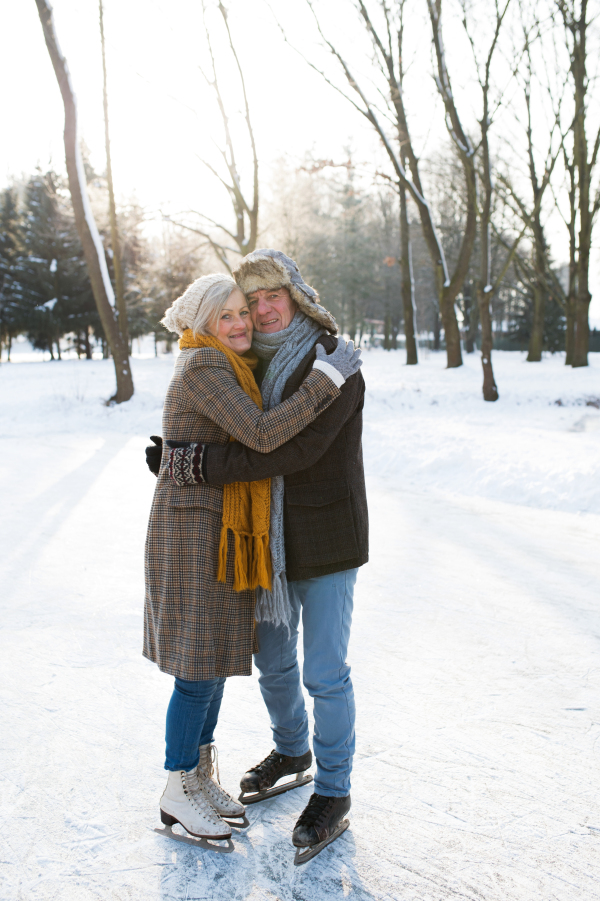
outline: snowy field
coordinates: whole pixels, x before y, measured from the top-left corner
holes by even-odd
[[[365,353],[366,401],[365,448],[370,504],[372,557],[358,578],[351,657],[358,707],[357,743],[350,831],[306,867],[294,868],[290,832],[311,787],[248,808],[252,827],[235,839],[235,853],[221,856],[169,841],[155,833],[163,776],[164,716],[172,681],[141,657],[142,550],[154,482],[142,458],[148,435],[160,432],[161,405],[174,358],[134,359],[135,398],[120,408],[102,406],[114,387],[111,362],[18,363],[0,366],[1,600],[0,692],[1,803],[0,898],[4,901],[234,901],[295,901],[484,899],[488,901],[592,901],[600,898],[600,656],[600,354],[592,355],[589,369],[567,370],[559,356],[528,365],[520,354],[494,354],[500,402],[483,403],[479,359],[472,356],[461,370],[445,371],[443,354],[425,355],[419,368],[402,366],[403,354]],[[271,750],[268,722],[255,679],[229,679],[217,734],[222,782],[234,793],[241,773]]]

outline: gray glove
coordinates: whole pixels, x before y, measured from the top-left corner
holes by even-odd
[[[362,365],[361,350],[355,348],[353,341],[346,342],[343,338],[338,337],[338,345],[334,352],[328,355],[322,345],[316,344],[316,359],[318,362],[328,364],[336,369],[345,381],[356,373]]]

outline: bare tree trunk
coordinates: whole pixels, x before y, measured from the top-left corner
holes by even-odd
[[[576,202],[576,176],[574,160],[568,158],[567,150],[563,147],[565,169],[569,176],[569,218],[567,225],[569,236],[569,275],[568,290],[564,302],[566,321],[565,346],[565,365],[573,365],[575,346],[575,329],[577,286],[577,253],[576,220],[577,213]]]
[[[465,345],[467,353],[473,353],[476,349],[479,326],[479,304],[477,298],[473,299],[472,294],[470,299],[469,324],[467,334],[466,333]]]
[[[592,217],[590,211],[591,166],[588,161],[588,148],[586,130],[586,110],[587,76],[586,68],[587,0],[581,0],[580,17],[577,22],[574,13],[571,21],[573,38],[572,69],[575,85],[574,148],[574,161],[577,167],[579,195],[579,250],[577,272],[577,286],[575,320],[575,337],[572,367],[588,366],[589,330],[589,321],[588,314],[591,297],[589,289],[589,264],[592,229]]]
[[[456,298],[466,278],[476,237],[477,225],[477,176],[475,162],[475,151],[468,136],[462,126],[455,104],[446,63],[441,21],[441,10],[442,0],[427,0],[432,27],[433,41],[436,54],[438,73],[436,80],[437,86],[445,106],[447,127],[458,149],[465,180],[465,194],[467,214],[459,256],[452,278],[440,287],[441,311],[445,334],[449,368],[462,365],[460,334],[455,307]]]
[[[491,358],[493,343],[493,337],[489,301],[484,291],[478,285],[478,304],[481,321],[481,358],[483,373],[483,384],[482,388],[483,396],[485,401],[497,401],[499,396],[493,373]]]
[[[127,346],[129,340],[128,331],[127,309],[125,299],[123,271],[113,183],[109,127],[106,60],[105,55],[105,42],[103,16],[103,0],[99,0],[99,15],[103,72],[103,98],[107,181],[109,197],[109,211],[111,236],[112,258],[115,280],[116,307],[118,315],[118,325],[124,342]]]
[[[398,315],[393,315],[391,318],[391,349],[396,350],[398,347],[398,337],[400,330],[400,319]]]
[[[391,348],[390,340],[391,328],[391,315],[389,309],[389,300],[384,313],[384,331],[383,346],[384,350],[390,350]]]
[[[64,143],[68,178],[77,229],[82,244],[93,293],[102,325],[113,353],[117,387],[113,400],[118,403],[128,400],[133,394],[133,383],[127,347],[120,332],[113,309],[114,294],[106,265],[104,251],[90,205],[78,140],[76,102],[66,61],[58,47],[51,8],[46,0],[36,0],[39,15],[46,43],[62,95],[65,111]]]
[[[544,288],[536,277],[536,282],[533,287],[533,315],[529,343],[527,361],[532,362],[539,362],[542,358],[545,309],[545,293]]]
[[[546,299],[546,293],[545,275],[548,268],[547,249],[541,217],[541,194],[546,186],[543,182],[540,187],[535,164],[532,131],[531,106],[530,92],[526,89],[525,97],[527,110],[528,124],[527,129],[529,168],[534,204],[534,210],[532,220],[533,244],[533,264],[535,275],[535,280],[533,284],[533,313],[527,360],[531,362],[538,362],[542,360]],[[531,83],[531,60],[528,55],[529,77]]]
[[[575,345],[575,330],[576,308],[576,302],[575,297],[570,296],[567,298],[566,311],[565,346],[565,365],[573,365]]]
[[[449,134],[459,153],[465,177],[467,217],[457,263],[453,275],[449,275],[444,252],[420,178],[419,162],[411,142],[403,100],[401,59],[402,55],[402,17],[406,0],[399,0],[397,28],[392,22],[391,7],[383,0],[379,0],[386,27],[383,39],[372,22],[364,1],[357,0],[357,7],[376,48],[377,63],[389,86],[388,110],[395,116],[398,141],[407,158],[411,179],[379,119],[376,109],[370,102],[345,61],[332,42],[325,37],[313,6],[313,0],[307,0],[315,19],[319,32],[330,50],[340,64],[350,87],[360,96],[361,105],[340,91],[370,123],[380,138],[394,169],[395,176],[410,194],[418,208],[424,237],[436,274],[436,289],[446,337],[447,363],[449,369],[462,365],[460,338],[455,308],[455,300],[466,275],[476,235],[477,218],[476,173],[473,148],[462,127],[454,102],[443,49],[440,14],[441,0],[428,0],[438,67],[437,84],[444,103]],[[310,66],[321,74],[330,85],[335,86],[326,75],[309,62]]]
[[[414,282],[412,263],[412,256],[407,206],[406,190],[401,181],[398,186],[400,198],[400,263],[402,283],[402,298],[404,318],[404,328],[406,347],[406,365],[418,365],[418,358],[415,334],[415,319]],[[402,165],[406,166],[404,154],[402,154]]]
[[[575,316],[575,338],[573,352],[573,367],[580,367],[588,365],[589,336],[589,308],[591,300],[591,293],[584,287],[583,291],[579,291],[577,296]]]
[[[576,157],[579,180],[579,248],[577,272],[577,285],[575,319],[575,336],[572,367],[588,366],[589,334],[589,308],[591,300],[591,293],[589,289],[589,268],[593,218],[590,209],[590,192],[591,168],[587,159],[587,142],[585,132],[585,119],[582,125],[577,122],[578,116],[576,111],[575,121],[576,145]],[[585,17],[586,3],[582,1],[582,17]],[[579,90],[576,94],[576,106],[578,102]],[[585,62],[582,81],[585,79]],[[584,97],[581,97],[581,108],[584,103]],[[585,116],[582,111],[579,116]],[[583,52],[585,55],[585,42]]]
[[[488,131],[489,124],[488,113],[488,92],[484,89],[484,106],[482,122],[482,142],[483,164],[484,199],[481,215],[481,232],[480,236],[481,250],[481,267],[479,283],[477,287],[477,296],[481,329],[481,358],[483,373],[482,393],[485,401],[495,402],[499,396],[493,373],[492,360],[493,337],[491,324],[490,301],[494,291],[491,281],[490,242],[490,227],[492,192],[493,188],[492,184],[489,154]]]
[[[594,141],[591,158],[588,153],[587,124],[587,97],[590,81],[587,72],[587,34],[590,23],[587,19],[588,0],[580,0],[578,16],[576,9],[576,0],[557,0],[557,5],[561,13],[566,33],[570,36],[572,44],[569,48],[574,89],[575,114],[573,121],[573,161],[577,174],[579,232],[574,320],[575,328],[572,357],[572,367],[588,366],[589,334],[589,309],[591,298],[589,287],[589,263],[594,219],[600,207],[600,192],[596,193],[595,200],[591,196],[591,178],[597,162],[600,145],[600,128]]]
[[[354,297],[350,300],[349,309],[349,316],[348,333],[351,339],[355,340],[356,336],[357,326],[357,316],[356,301]]]
[[[519,259],[519,265],[533,294],[533,311],[527,358],[529,362],[541,362],[544,340],[545,311],[548,298],[553,298],[565,311],[567,306],[565,292],[552,270],[542,217],[542,201],[559,154],[564,146],[562,137],[558,150],[553,154],[554,133],[560,122],[560,96],[557,102],[556,118],[550,134],[545,169],[540,181],[536,167],[532,120],[531,88],[533,77],[530,35],[524,27],[526,33],[524,52],[526,65],[525,70],[524,95],[527,118],[526,128],[528,165],[533,201],[533,205],[530,211],[514,189],[507,178],[500,179],[508,190],[518,213],[523,222],[523,229],[517,240],[517,244],[526,230],[530,231],[532,243],[531,260]],[[509,255],[509,260],[517,250],[514,243]],[[507,246],[501,237],[500,242]]]
[[[212,72],[212,78],[199,67],[208,85],[214,91],[223,125],[225,147],[218,148],[229,175],[228,181],[206,160],[201,160],[227,191],[234,213],[235,225],[229,228],[201,213],[189,211],[205,222],[197,226],[178,220],[175,224],[203,237],[226,269],[231,272],[237,264],[230,259],[232,253],[243,257],[256,249],[259,225],[259,168],[257,151],[244,75],[229,25],[228,12],[222,1],[218,0],[218,8],[223,21],[229,46],[238,73],[243,101],[243,111],[252,159],[252,184],[251,195],[243,190],[234,144],[234,139],[219,81],[211,37],[211,30],[205,20],[204,24]],[[211,229],[215,229],[225,234],[225,239],[217,239]],[[203,15],[206,16],[206,1],[202,0]]]
[[[412,261],[412,252],[410,236],[410,226],[408,216],[406,185],[399,179],[398,188],[400,200],[400,262],[402,285],[402,297],[406,353],[406,365],[418,365],[417,345],[415,335],[416,310],[415,303],[415,290]],[[405,0],[402,0],[400,8],[400,18],[398,34],[398,81],[402,91],[404,79],[403,47],[404,35],[404,21],[403,17]],[[402,168],[406,172],[407,164],[407,151],[400,141],[400,156]]]
[[[489,220],[491,200],[491,187],[486,192],[486,200],[484,204],[485,213],[482,217],[481,242],[482,269],[480,282],[477,287],[477,296],[481,329],[481,358],[483,374],[482,392],[485,401],[495,402],[499,396],[493,373],[492,360],[493,337],[491,324],[490,299],[493,291],[489,262]],[[486,173],[489,175],[489,166]],[[484,216],[487,221],[483,222]]]
[[[483,107],[480,125],[481,133],[482,179],[482,206],[479,214],[480,222],[480,273],[476,291],[481,327],[481,358],[483,374],[482,392],[485,401],[494,402],[499,396],[493,373],[492,360],[493,337],[490,304],[504,274],[493,284],[492,280],[491,249],[490,239],[492,202],[494,187],[492,176],[489,141],[490,128],[492,123],[489,103],[491,66],[503,21],[511,0],[503,0],[504,6],[502,12],[497,0],[495,0],[496,25],[493,38],[487,55],[483,77],[478,66],[478,78],[482,92]],[[466,4],[463,5],[464,17],[463,23],[472,44],[476,66],[475,42],[469,31]],[[433,0],[428,0],[431,8]],[[436,0],[437,4],[441,4],[441,0]]]
[[[435,351],[439,351],[441,347],[440,319],[438,308],[434,308],[433,315],[433,348]]]
[[[447,361],[448,368],[455,368],[462,365],[462,358],[460,336],[460,332],[456,315],[455,304],[450,292],[443,291],[441,297],[442,320],[446,345]]]

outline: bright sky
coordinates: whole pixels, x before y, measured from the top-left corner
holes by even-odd
[[[142,202],[152,207],[164,205],[171,209],[200,207],[214,191],[214,180],[198,160],[199,155],[218,165],[219,157],[212,139],[220,140],[221,127],[214,100],[199,71],[199,65],[209,69],[199,0],[105,0],[105,24],[109,78],[109,97],[114,176],[117,193],[127,195],[134,190]],[[269,7],[261,0],[249,2],[232,1],[230,21],[246,74],[262,168],[284,153],[300,156],[311,148],[318,156],[341,157],[343,147],[351,139],[355,146],[378,150],[368,127],[282,40]],[[11,27],[2,29],[0,55],[3,83],[12,85],[2,96],[3,122],[12,123],[0,148],[0,177],[31,171],[38,162],[63,166],[62,103],[44,41],[34,0],[10,6]],[[104,168],[101,66],[97,2],[91,0],[55,0],[54,9],[58,37],[70,68],[80,110],[80,129],[98,168]],[[314,33],[303,0],[295,0],[283,15],[292,37],[304,46],[309,33],[314,48]],[[220,75],[234,111],[241,106],[235,71],[228,57]],[[213,0],[209,1],[209,17],[217,50],[222,49],[223,27]]]
[[[229,216],[228,201],[198,158],[203,157],[218,167],[221,125],[213,97],[198,69],[208,63],[200,0],[104,0],[114,178],[117,195],[127,197],[134,193],[149,212],[200,209],[217,220]],[[246,75],[264,187],[268,191],[269,165],[283,154],[298,158],[308,149],[320,158],[345,159],[344,147],[352,145],[355,159],[369,170],[386,165],[384,155],[368,124],[285,44],[266,0],[228,0],[230,24]],[[50,163],[59,169],[64,167],[62,102],[45,44],[34,0],[6,4],[0,34],[0,77],[4,88],[0,101],[4,138],[0,145],[0,182]],[[54,0],[56,30],[70,69],[79,104],[80,130],[98,170],[104,169],[101,59],[97,0]],[[430,68],[430,44],[425,1],[411,3],[407,45],[412,65],[405,88],[413,132],[425,153],[440,149],[445,132]],[[321,0],[324,26],[363,77],[369,70],[368,49],[362,28],[347,0]],[[342,85],[320,44],[305,0],[271,0],[291,42],[313,60],[322,62]],[[473,69],[464,63],[469,53],[457,19],[447,18],[446,39],[455,93],[468,101],[471,127],[476,113]],[[224,92],[234,113],[241,105],[235,70],[223,51],[223,28],[214,0],[207,0],[208,18],[218,58],[228,60],[220,71]],[[591,315],[600,320],[600,284]],[[595,254],[593,280],[595,288],[598,262]],[[557,248],[556,259],[566,258],[562,247]]]

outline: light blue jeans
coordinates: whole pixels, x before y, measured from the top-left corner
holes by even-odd
[[[276,750],[284,755],[301,756],[309,750],[308,720],[301,685],[297,655],[298,625],[302,613],[304,655],[303,682],[314,702],[314,726],[313,747],[317,765],[314,787],[317,794],[336,797],[348,795],[355,744],[355,704],[349,666],[346,661],[353,607],[353,595],[358,569],[353,569],[329,575],[288,583],[292,614],[291,636],[283,627],[275,627],[268,623],[258,623],[256,627],[260,651],[255,656],[261,691],[270,716]]]

